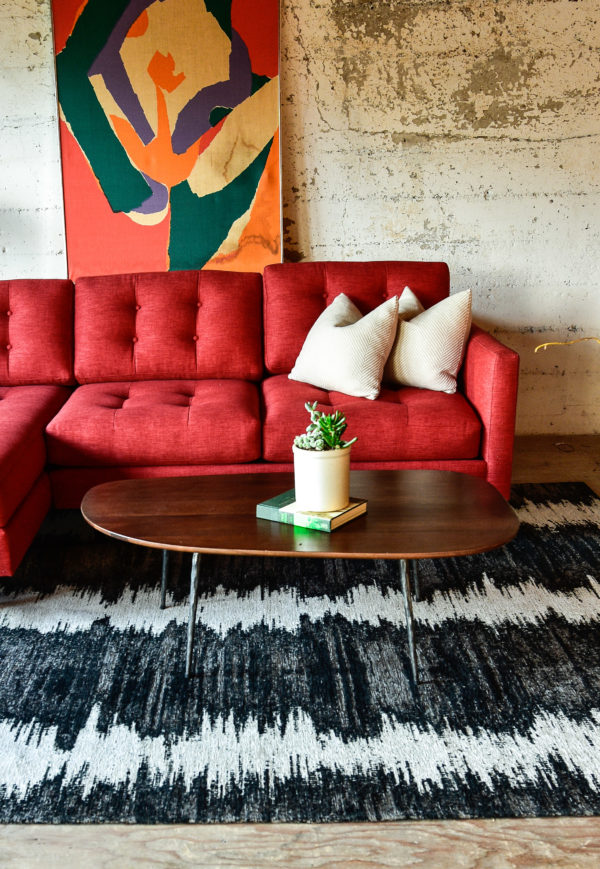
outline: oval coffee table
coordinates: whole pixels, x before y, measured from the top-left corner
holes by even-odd
[[[407,574],[407,563],[411,561],[414,590],[419,599],[415,560],[477,554],[500,546],[514,538],[519,526],[515,513],[494,487],[482,479],[449,471],[424,470],[376,471],[351,471],[351,497],[368,499],[368,512],[329,533],[302,528],[255,518],[255,505],[294,487],[293,474],[259,474],[133,479],[105,483],[91,489],[82,500],[81,511],[86,521],[100,532],[131,543],[163,550],[161,607],[165,602],[168,550],[193,552],[190,585],[186,664],[186,676],[190,676],[198,592],[199,557],[201,553],[279,557],[390,559],[399,561],[411,666],[414,682],[418,681],[410,583]]]

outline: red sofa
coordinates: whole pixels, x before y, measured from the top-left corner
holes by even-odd
[[[50,506],[75,509],[90,486],[117,478],[291,470],[291,441],[307,424],[304,402],[318,400],[321,409],[342,408],[348,417],[348,433],[359,437],[352,451],[354,468],[442,468],[487,478],[505,497],[509,494],[517,388],[518,356],[474,325],[468,342],[457,393],[449,394],[416,388],[385,389],[376,401],[322,390],[287,378],[313,322],[338,293],[345,292],[364,314],[409,285],[426,308],[449,295],[449,271],[444,263],[374,262],[370,263],[304,263],[267,266],[264,275],[210,271],[151,273],[81,278],[74,287],[67,281],[5,282],[5,311],[12,310],[3,375],[0,379],[0,519],[0,573],[12,574]]]
[[[16,280],[0,281],[0,575],[12,575],[16,569],[50,507],[51,499],[49,480],[46,467],[45,427],[69,397],[71,390],[67,387],[74,384],[73,371],[73,286],[67,280]]]

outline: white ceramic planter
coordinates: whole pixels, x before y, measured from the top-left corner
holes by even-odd
[[[349,505],[350,446],[337,450],[317,451],[303,450],[293,445],[296,504],[300,509],[313,512],[328,512],[342,509]]]

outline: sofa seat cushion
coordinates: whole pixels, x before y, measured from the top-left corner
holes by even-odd
[[[408,387],[395,390],[383,388],[375,401],[324,390],[288,379],[285,375],[276,375],[266,380],[263,385],[264,418],[263,435],[263,457],[269,461],[291,461],[293,437],[303,432],[309,421],[304,405],[306,401],[318,401],[318,409],[327,413],[339,410],[345,413],[348,426],[345,435],[349,440],[356,435],[359,439],[352,447],[352,462],[461,459],[469,459],[478,456],[481,433],[481,426],[477,415],[464,396]]]
[[[231,380],[172,380],[164,381],[99,383],[80,386],[47,428],[48,455],[51,463],[64,466],[129,465],[164,465],[247,462],[259,459],[261,446],[259,398],[257,385],[245,381]]]
[[[44,439],[45,427],[69,396],[70,390],[56,385],[0,386],[0,526],[4,526],[28,493],[43,470],[46,462],[46,451]]]

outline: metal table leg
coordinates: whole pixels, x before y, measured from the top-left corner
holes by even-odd
[[[168,571],[169,559],[169,551],[165,549],[162,552],[162,565],[161,588],[161,593],[160,608],[165,610],[166,604],[166,595]]]
[[[410,660],[412,673],[415,685],[418,684],[418,670],[414,638],[414,627],[410,584],[408,580],[407,571],[407,561],[404,559],[400,559],[400,574],[404,604],[407,633],[409,657]]]
[[[190,580],[189,609],[186,660],[186,677],[190,677],[192,660],[194,635],[198,594],[198,572],[200,556],[197,552],[193,553]]]
[[[413,596],[415,601],[418,602],[420,601],[420,587],[417,564],[417,560],[413,558],[410,562],[410,570],[412,578],[413,590]]]

